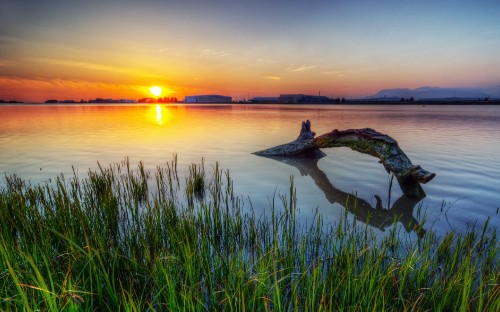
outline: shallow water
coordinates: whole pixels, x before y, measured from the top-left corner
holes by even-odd
[[[102,164],[119,163],[128,156],[132,164],[142,161],[151,170],[172,160],[177,153],[181,177],[185,174],[190,163],[200,163],[203,157],[208,171],[217,160],[221,167],[229,170],[234,180],[235,192],[243,196],[247,206],[251,205],[258,213],[268,210],[274,193],[288,194],[290,176],[294,176],[301,218],[307,222],[316,211],[332,222],[345,213],[361,221],[367,221],[367,213],[371,214],[370,226],[388,231],[395,215],[401,218],[400,224],[411,232],[411,223],[426,221],[423,229],[433,228],[440,234],[453,230],[461,231],[474,224],[481,227],[490,216],[490,224],[497,229],[500,225],[500,186],[500,106],[382,106],[312,105],[303,106],[263,105],[130,105],[0,105],[0,174],[16,174],[32,183],[43,182],[62,173],[71,177],[73,166],[82,178],[90,168],[95,169],[98,161]],[[253,155],[255,151],[294,140],[299,133],[301,121],[311,119],[313,131],[320,134],[336,129],[359,128],[369,127],[394,137],[414,164],[420,164],[424,169],[436,173],[436,177],[423,187],[428,196],[421,201],[409,200],[403,197],[396,181],[390,189],[390,177],[376,158],[343,148],[325,150],[327,156],[317,161],[286,163]],[[361,198],[356,211],[345,202],[354,194]],[[383,209],[377,209],[376,195],[380,198]],[[6,183],[2,178],[0,187]]]

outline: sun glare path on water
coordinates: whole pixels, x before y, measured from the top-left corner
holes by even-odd
[[[150,120],[154,121],[157,125],[161,126],[165,125],[169,123],[174,119],[174,115],[172,110],[168,106],[159,104],[154,105],[150,106],[149,113]]]
[[[156,112],[156,119],[157,123],[161,125],[162,123],[163,125],[163,119],[162,108],[161,106],[157,104],[155,108]]]

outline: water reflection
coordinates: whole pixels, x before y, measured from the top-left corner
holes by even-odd
[[[152,118],[151,119],[153,120],[160,126],[167,124],[171,122],[173,118],[173,108],[165,105],[156,104],[156,105],[150,107],[149,111]]]
[[[415,232],[418,237],[422,237],[425,233],[423,226],[413,215],[413,211],[418,203],[421,199],[402,196],[394,202],[390,208],[383,207],[382,201],[379,195],[374,195],[377,204],[373,207],[369,202],[354,195],[335,188],[326,175],[318,166],[318,160],[325,155],[321,153],[306,157],[268,157],[275,160],[288,164],[297,168],[303,176],[310,176],[318,187],[325,195],[328,201],[333,204],[337,203],[341,205],[355,216],[356,220],[366,223],[383,231],[392,226],[395,219],[402,224],[407,232]]]
[[[162,108],[161,106],[157,104],[155,108],[156,112],[156,120],[159,125],[162,125],[163,123],[163,119]]]

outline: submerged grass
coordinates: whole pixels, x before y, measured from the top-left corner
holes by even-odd
[[[61,175],[51,184],[30,186],[15,175],[5,177],[6,186],[0,192],[0,311],[119,311],[235,310],[243,311],[500,311],[500,279],[497,235],[495,229],[470,229],[463,234],[451,233],[438,240],[431,230],[418,241],[402,240],[395,227],[384,240],[378,240],[368,227],[354,226],[346,217],[333,224],[326,224],[319,214],[307,228],[296,220],[296,192],[291,178],[289,194],[276,196],[270,204],[271,214],[256,216],[251,208],[243,208],[242,199],[234,195],[231,177],[216,164],[210,177],[205,172],[204,165],[192,165],[183,191],[177,175],[176,158],[165,167],[157,167],[155,174],[155,192],[148,191],[149,174],[141,163],[132,171],[128,161],[91,171],[83,180],[76,175],[68,181]]]

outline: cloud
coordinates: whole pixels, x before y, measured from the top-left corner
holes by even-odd
[[[23,41],[21,39],[13,37],[4,36],[0,36],[0,45],[9,45],[18,43],[22,43]]]
[[[205,49],[201,51],[200,52],[200,56],[206,57],[204,56],[215,57],[223,57],[231,55],[226,51],[225,50],[209,49]]]
[[[3,67],[12,66],[14,63],[10,61],[4,60],[0,60],[0,67]]]
[[[290,72],[298,72],[305,71],[311,69],[315,67],[314,65],[303,65],[299,66],[292,66],[287,68],[287,71]]]
[[[346,72],[341,70],[331,70],[333,71],[329,71],[323,72],[324,75],[328,75],[340,77],[344,77],[346,76]]]
[[[265,76],[267,77],[263,77],[263,79],[274,80],[281,80],[281,78],[277,76]]]
[[[35,78],[0,77],[0,98],[17,98],[29,101],[43,101],[48,98],[82,98],[95,97],[95,95],[104,93],[111,97],[132,96],[137,94],[135,90],[137,87],[133,85],[111,83],[95,82],[84,80],[55,79]]]
[[[273,59],[269,59],[261,58],[256,60],[258,63],[270,64],[268,63],[274,63],[277,61]]]
[[[30,87],[36,89],[44,89],[48,88],[63,89],[115,89],[120,90],[130,88],[130,85],[112,83],[94,82],[83,80],[61,79],[59,78],[49,79],[37,77],[31,78],[5,77],[0,77],[0,85],[9,85],[14,88],[21,87],[25,89],[29,86]]]
[[[121,67],[117,67],[96,63],[92,63],[61,59],[39,58],[32,58],[28,59],[25,59],[25,61],[55,65],[74,67],[93,70],[103,71],[117,73],[134,74],[138,76],[144,77],[157,78],[162,78],[162,76],[152,74],[148,72],[140,71],[134,69]]]
[[[91,63],[76,61],[60,59],[38,58],[32,58],[26,60],[29,61],[39,63],[43,63],[53,65],[60,65],[88,69],[106,71],[122,73],[128,72],[130,70],[123,68],[115,67],[107,65],[99,64],[95,63]]]

